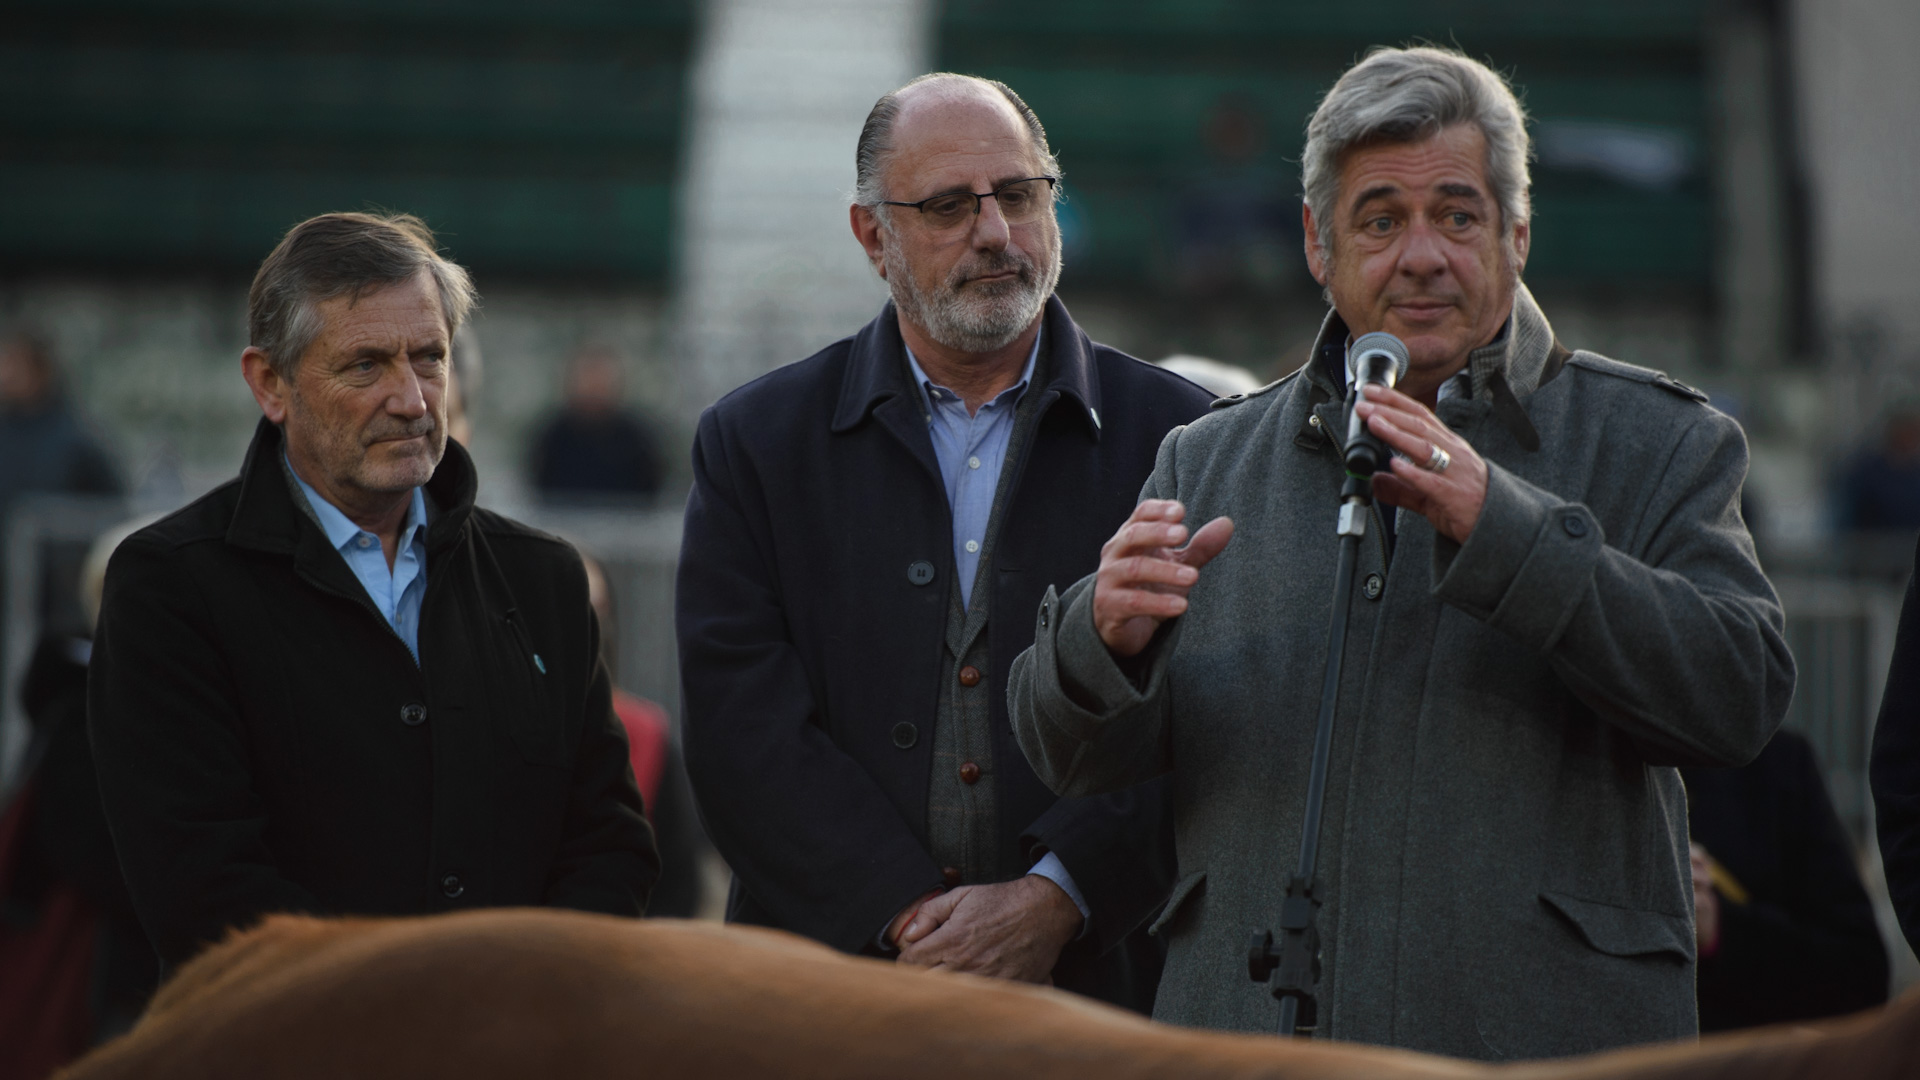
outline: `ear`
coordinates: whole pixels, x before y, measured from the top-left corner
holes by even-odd
[[[885,261],[885,231],[874,209],[858,205],[849,207],[851,229],[864,250],[876,274],[884,280],[886,276]]]
[[[1309,269],[1316,282],[1325,287],[1328,283],[1328,277],[1325,254],[1319,243],[1313,211],[1303,200],[1302,207],[1302,218],[1304,238],[1304,250]]]
[[[284,424],[288,411],[288,404],[293,388],[269,363],[267,352],[249,345],[242,353],[242,374],[264,416],[275,425]]]
[[[1521,221],[1514,226],[1512,238],[1512,248],[1514,255],[1515,266],[1514,271],[1517,278],[1524,269],[1530,248],[1530,221]]]

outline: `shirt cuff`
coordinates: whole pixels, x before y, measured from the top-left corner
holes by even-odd
[[[1077,887],[1072,877],[1056,854],[1049,851],[1029,870],[1029,874],[1041,876],[1053,882],[1061,888],[1083,916],[1083,926],[1079,936],[1084,936],[1090,924],[1091,912],[1082,894]]]

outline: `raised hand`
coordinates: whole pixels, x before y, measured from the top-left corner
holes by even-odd
[[[1214,518],[1188,540],[1184,506],[1176,500],[1144,500],[1103,548],[1094,588],[1094,622],[1101,639],[1115,656],[1130,657],[1142,652],[1162,621],[1184,614],[1188,606],[1187,594],[1197,581],[1200,569],[1223,550],[1232,536],[1233,522],[1225,517]]]
[[[1476,523],[1487,494],[1487,465],[1470,445],[1417,400],[1391,389],[1369,385],[1355,409],[1367,422],[1370,431],[1403,457],[1394,457],[1389,468],[1374,473],[1374,491],[1381,501],[1425,516],[1438,532],[1458,543],[1464,543]]]

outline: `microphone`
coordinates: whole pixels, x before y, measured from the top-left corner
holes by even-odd
[[[1364,422],[1353,407],[1358,401],[1359,388],[1366,385],[1376,385],[1393,388],[1409,367],[1409,353],[1403,342],[1394,335],[1384,332],[1371,332],[1355,340],[1349,350],[1348,362],[1354,389],[1349,406],[1349,425],[1344,457],[1346,471],[1352,476],[1369,477],[1387,460],[1387,451],[1379,439],[1368,431]]]

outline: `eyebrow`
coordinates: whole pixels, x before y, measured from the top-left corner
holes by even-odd
[[[1382,184],[1362,191],[1356,199],[1354,204],[1356,208],[1376,199],[1395,195],[1400,193],[1398,186],[1390,184]]]
[[[1450,196],[1477,199],[1484,198],[1483,192],[1469,183],[1442,183],[1438,189],[1442,194]]]

